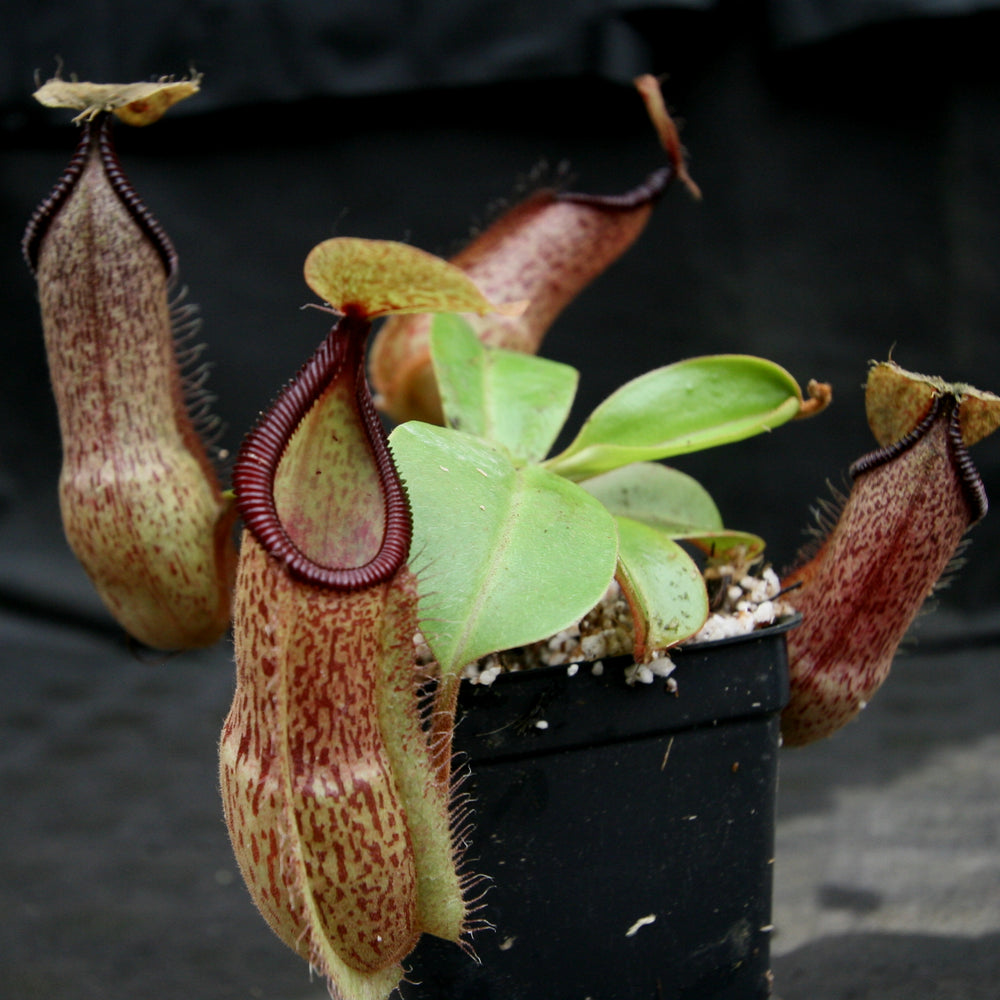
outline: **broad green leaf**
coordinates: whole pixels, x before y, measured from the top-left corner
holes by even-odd
[[[598,602],[613,577],[618,552],[614,519],[600,503],[576,485],[537,466],[515,467],[502,450],[456,430],[410,421],[394,429],[390,441],[401,476],[406,481],[414,520],[413,552],[419,579],[422,629],[445,674],[459,671],[464,665],[494,651],[540,640],[578,620]]]
[[[617,517],[616,521],[619,539],[619,562],[617,574],[636,620],[636,661],[647,658],[650,651],[674,645],[698,631],[708,617],[709,607],[707,593],[700,569],[682,547],[657,529],[625,517]]]
[[[694,478],[676,469],[652,462],[640,462],[621,467],[581,482],[582,487],[602,502],[614,515],[627,517],[660,530],[672,537],[722,529],[723,525],[719,510],[709,494]]]
[[[655,460],[733,442],[779,426],[799,413],[803,400],[797,383],[783,368],[763,359],[742,355],[719,355],[689,359],[645,374],[624,385],[596,408],[567,449],[544,464],[552,471],[578,481],[636,461]]]
[[[435,373],[447,423],[452,427],[504,446],[518,463],[541,461],[551,448],[569,413],[579,378],[577,371],[570,366],[528,354],[484,346],[464,319],[453,314],[439,314],[432,320],[431,347]]]

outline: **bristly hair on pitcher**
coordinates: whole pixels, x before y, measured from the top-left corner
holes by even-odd
[[[400,964],[424,932],[469,947],[468,934],[479,926],[476,916],[478,876],[462,871],[466,811],[428,719],[424,676],[414,662],[414,638],[419,628],[416,582],[407,564],[411,533],[410,510],[364,378],[365,343],[374,317],[433,308],[483,312],[494,308],[464,273],[432,256],[405,245],[343,238],[318,245],[306,259],[305,280],[339,316],[331,332],[243,442],[233,474],[244,524],[235,602],[237,687],[220,745],[220,771],[226,820],[243,876],[258,907],[277,934],[329,980],[334,995],[357,999],[386,997],[405,974]]]
[[[928,597],[948,570],[968,531],[988,512],[985,489],[967,448],[1000,427],[1000,397],[963,384],[912,373],[889,361],[871,365],[866,390],[866,409],[879,449],[857,460],[850,470],[854,486],[806,561],[782,580],[804,621],[788,638],[792,696],[781,717],[785,745],[803,745],[830,735],[859,713],[887,678],[897,648]]]

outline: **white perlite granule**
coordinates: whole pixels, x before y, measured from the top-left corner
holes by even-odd
[[[633,664],[625,668],[625,679],[630,686],[637,683],[652,684],[657,677],[668,678],[675,668],[673,663],[668,654],[664,653],[654,658],[649,664]]]

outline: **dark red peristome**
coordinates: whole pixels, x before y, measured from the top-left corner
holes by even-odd
[[[631,210],[655,203],[665,192],[676,173],[675,167],[669,166],[657,169],[648,175],[643,182],[623,193],[608,195],[599,195],[577,192],[555,192],[552,200],[596,207],[611,210]]]
[[[30,219],[22,241],[22,253],[33,274],[36,270],[39,250],[49,223],[71,193],[84,168],[92,147],[96,144],[108,182],[132,217],[157,251],[163,262],[169,279],[173,279],[177,270],[177,254],[169,238],[161,226],[136,193],[120,164],[111,136],[112,118],[105,112],[84,123],[77,148],[62,175],[50,194],[40,203]]]
[[[413,529],[406,494],[392,460],[382,426],[372,400],[364,372],[364,346],[371,324],[364,317],[351,313],[342,316],[321,345],[244,440],[235,463],[233,477],[239,511],[247,527],[270,555],[284,563],[292,574],[304,582],[321,587],[344,590],[363,589],[388,580],[407,559]],[[292,541],[277,512],[274,494],[274,483],[278,465],[294,431],[324,390],[339,376],[353,378],[356,403],[377,470],[385,511],[384,541],[375,557],[362,566],[340,567],[319,565],[302,552]]]
[[[924,436],[939,417],[943,416],[948,420],[947,437],[949,452],[970,511],[970,526],[983,518],[988,511],[988,500],[983,482],[962,438],[959,403],[952,395],[939,395],[934,398],[928,411],[919,424],[899,441],[865,455],[853,463],[849,471],[853,479],[878,466],[885,464],[913,446]]]
[[[91,121],[84,125],[79,142],[67,166],[51,192],[35,209],[29,221],[22,240],[22,254],[32,274],[36,273],[38,258],[41,242],[50,221],[65,202],[81,174],[86,163],[91,143],[92,129]]]

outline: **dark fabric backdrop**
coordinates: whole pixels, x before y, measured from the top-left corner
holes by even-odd
[[[9,361],[0,372],[0,593],[6,601],[101,618],[102,613],[59,536],[55,499],[58,447],[32,282],[18,255],[18,239],[33,206],[54,184],[76,141],[68,116],[31,105],[32,70],[50,71],[55,54],[84,79],[132,79],[197,67],[205,71],[204,91],[147,130],[119,129],[119,152],[134,185],[171,235],[180,253],[182,279],[200,309],[228,448],[323,334],[324,319],[297,310],[311,296],[301,281],[301,261],[312,244],[335,233],[402,239],[448,254],[541,164],[570,163],[577,188],[610,192],[628,187],[661,159],[639,102],[626,81],[640,71],[668,72],[667,95],[681,118],[703,202],[672,190],[637,246],[567,311],[550,334],[545,351],[584,370],[577,419],[622,381],[652,366],[694,353],[741,350],[773,357],[803,381],[815,377],[834,383],[836,406],[820,419],[679,463],[707,481],[730,524],[765,534],[779,568],[794,560],[814,503],[870,445],[860,391],[868,359],[893,355],[904,366],[1000,390],[998,246],[1000,242],[998,90],[991,45],[998,22],[994,16],[902,20],[830,36],[868,5],[828,4],[824,44],[790,45],[808,5],[661,4],[631,11],[626,4],[303,4],[160,4],[136,19],[129,4],[44,4],[9,26],[0,96],[3,298]],[[971,612],[997,606],[999,517],[977,527],[965,572],[942,600]],[[988,488],[1000,489],[1000,443],[991,439],[974,450]],[[597,44],[613,35],[628,45]]]

